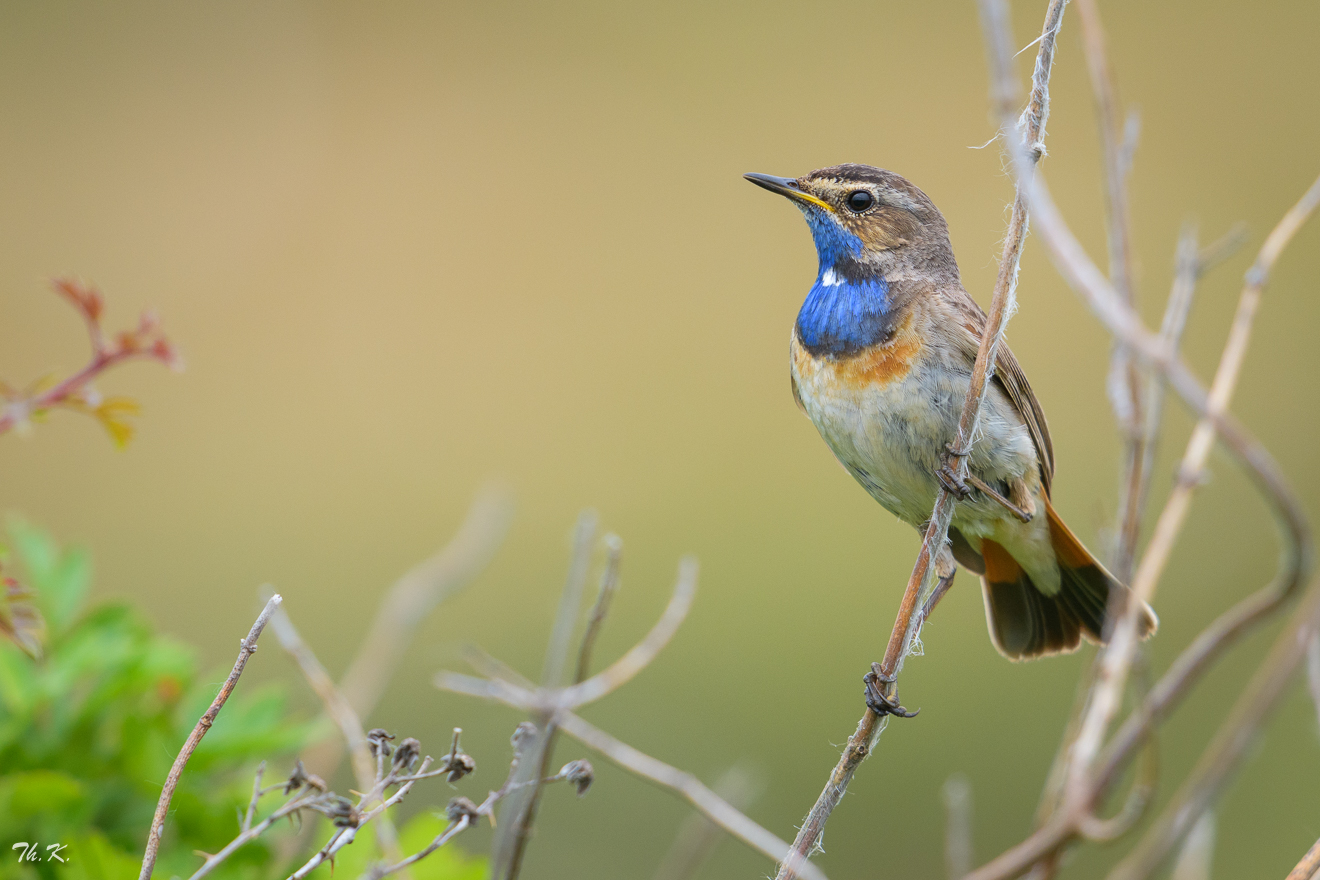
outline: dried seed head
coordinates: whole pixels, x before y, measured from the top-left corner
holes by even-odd
[[[466,797],[458,797],[451,800],[446,809],[446,818],[451,823],[456,823],[466,816],[470,824],[475,821],[478,816],[478,806]]]
[[[383,752],[384,756],[389,756],[391,752],[389,742],[395,738],[384,729],[377,728],[371,730],[367,733],[366,738],[370,751],[373,757],[377,757],[378,751]]]
[[[456,755],[446,756],[446,768],[449,772],[446,778],[452,784],[467,775],[475,771],[476,767],[474,759],[465,753],[460,752]]]
[[[328,788],[325,782],[320,777],[307,771],[301,761],[297,761],[285,785],[283,792],[286,796],[305,786],[320,792],[326,792]]]
[[[524,721],[517,726],[511,737],[511,745],[516,755],[522,752],[533,741],[539,732],[538,728],[532,722]]]
[[[594,769],[588,760],[577,760],[564,765],[559,774],[564,779],[573,784],[579,797],[584,796],[594,780]]]
[[[343,828],[350,828],[357,827],[361,818],[352,801],[336,794],[329,794],[310,807],[326,816],[335,826]]]
[[[403,773],[410,772],[419,759],[421,752],[420,742],[415,738],[410,737],[405,739],[396,747],[393,757],[392,767],[395,772]]]

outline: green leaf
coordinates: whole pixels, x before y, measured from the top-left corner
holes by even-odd
[[[408,868],[414,880],[485,880],[490,872],[487,858],[468,855],[452,841]],[[383,861],[373,828],[367,826],[360,831],[352,844],[341,849],[335,858],[334,878],[357,878],[367,874],[370,865]],[[405,857],[423,850],[448,827],[443,815],[425,811],[409,820],[399,832],[400,850]],[[335,829],[322,819],[312,840],[318,845],[329,839]],[[321,880],[331,880],[330,868],[322,866],[311,875]]]
[[[91,830],[71,841],[66,849],[58,854],[66,860],[56,875],[63,880],[134,880],[138,877],[141,866],[141,857],[116,848],[100,831]]]
[[[82,783],[71,776],[55,770],[32,770],[11,774],[5,781],[4,789],[7,796],[9,812],[17,818],[26,818],[42,814],[61,815],[73,812],[84,800],[86,792]]]
[[[9,520],[8,529],[16,553],[28,576],[28,582],[37,594],[37,600],[53,633],[60,634],[76,619],[90,583],[91,575],[90,557],[84,550],[77,548],[62,550],[48,533],[14,516]]]

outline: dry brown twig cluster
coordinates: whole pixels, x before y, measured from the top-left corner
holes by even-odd
[[[1229,646],[1303,592],[1285,626],[1181,787],[1111,874],[1111,880],[1144,880],[1182,847],[1174,874],[1182,880],[1206,880],[1213,835],[1212,806],[1290,678],[1305,661],[1320,712],[1320,579],[1302,591],[1314,565],[1310,526],[1297,499],[1269,454],[1228,411],[1266,282],[1287,244],[1320,203],[1319,179],[1268,235],[1249,271],[1213,382],[1205,389],[1177,352],[1199,277],[1242,242],[1238,230],[1202,250],[1193,231],[1185,229],[1178,246],[1175,277],[1159,332],[1146,329],[1137,311],[1126,181],[1135,147],[1136,118],[1122,119],[1095,0],[1076,0],[1083,45],[1096,99],[1104,157],[1109,248],[1108,276],[1091,261],[1054,205],[1035,167],[1044,154],[1050,76],[1067,0],[1049,0],[1026,108],[1019,118],[1006,0],[979,0],[991,71],[991,99],[1017,188],[989,315],[949,459],[963,478],[997,348],[1016,305],[1018,267],[1030,217],[1061,273],[1115,338],[1109,393],[1125,446],[1113,559],[1115,571],[1131,583],[1133,602],[1114,611],[1107,645],[1097,652],[1045,786],[1033,835],[981,867],[970,871],[970,795],[963,784],[945,788],[950,818],[949,873],[975,880],[1055,877],[1066,849],[1079,840],[1118,840],[1133,831],[1153,798],[1156,777],[1153,750],[1156,730]],[[672,637],[691,606],[696,584],[696,562],[684,559],[669,605],[645,638],[603,671],[590,675],[593,646],[619,583],[620,542],[609,535],[598,594],[573,661],[572,648],[596,540],[596,519],[586,514],[578,521],[573,556],[539,685],[474,647],[467,658],[480,677],[440,672],[436,687],[505,704],[529,716],[513,735],[513,759],[505,782],[479,805],[461,797],[449,802],[447,828],[423,852],[402,856],[387,813],[423,778],[465,776],[475,768],[455,735],[449,751],[437,764],[412,738],[391,747],[389,734],[362,726],[394,671],[419,620],[483,566],[506,529],[507,503],[489,496],[479,500],[451,547],[406,575],[388,595],[354,663],[340,685],[325,672],[273,597],[246,640],[230,680],[188,741],[194,748],[235,683],[267,619],[303,670],[343,737],[308,753],[288,781],[263,788],[260,770],[237,838],[198,869],[195,880],[281,817],[308,810],[330,815],[340,827],[291,880],[301,879],[353,839],[372,820],[389,863],[373,868],[375,878],[404,870],[501,806],[494,846],[494,877],[511,880],[520,874],[544,785],[568,781],[584,794],[594,775],[587,761],[573,761],[551,774],[556,737],[565,733],[619,766],[685,797],[704,818],[687,833],[707,841],[715,826],[779,863],[778,879],[824,880],[823,872],[809,860],[857,768],[873,751],[888,718],[867,709],[791,847],[693,776],[645,754],[582,719],[575,710],[616,690],[648,665]],[[1216,439],[1241,463],[1279,522],[1285,552],[1274,580],[1218,616],[1148,688],[1137,688],[1134,710],[1113,729],[1131,679],[1146,661],[1137,635],[1138,611],[1156,592]],[[897,678],[928,617],[953,580],[933,570],[934,549],[945,543],[956,497],[940,491],[883,657],[865,678],[874,700],[904,714],[897,701]],[[1166,385],[1198,418],[1145,551],[1137,553],[1153,473]],[[332,773],[347,750],[361,794],[355,802],[327,792],[319,776]],[[1114,817],[1100,817],[1128,766],[1144,754],[1131,788]],[[167,784],[151,835],[141,880],[149,878],[172,785]],[[1289,880],[1310,879],[1320,865],[1320,841],[1289,874]],[[280,787],[286,802],[258,822],[258,800]],[[170,776],[175,783],[192,749],[186,745]]]
[[[453,782],[476,771],[474,760],[461,751],[457,728],[448,753],[437,760],[422,754],[420,743],[411,737],[393,746],[393,736],[381,729],[365,731],[361,719],[376,703],[395,670],[421,617],[467,582],[487,561],[506,530],[510,505],[504,496],[488,493],[478,498],[455,539],[441,553],[409,572],[388,593],[342,685],[335,682],[294,627],[276,594],[271,596],[243,645],[233,673],[179,756],[159,804],[140,878],[150,879],[172,793],[188,759],[227,698],[267,624],[299,666],[340,733],[340,743],[311,749],[287,780],[263,787],[264,764],[257,770],[252,796],[235,838],[217,853],[208,855],[190,880],[200,879],[283,818],[319,812],[336,826],[331,836],[288,880],[301,880],[355,840],[360,829],[372,823],[388,861],[371,869],[372,880],[406,870],[485,817],[496,827],[493,873],[502,880],[517,878],[531,836],[538,799],[545,785],[567,782],[581,797],[593,783],[594,771],[588,760],[573,760],[551,774],[555,737],[562,731],[627,770],[685,796],[706,820],[687,834],[708,851],[712,824],[778,862],[791,858],[788,846],[690,774],[656,760],[583,720],[572,711],[620,688],[651,663],[676,632],[696,595],[696,561],[684,559],[669,605],[647,635],[630,651],[595,675],[589,675],[594,646],[618,586],[622,544],[614,535],[604,536],[605,558],[598,592],[578,645],[572,683],[564,684],[596,539],[596,518],[588,512],[579,519],[572,561],[539,687],[478,648],[468,649],[468,660],[484,678],[441,672],[435,679],[439,688],[502,702],[531,716],[516,727],[511,740],[513,755],[505,781],[479,804],[458,796],[446,808],[447,827],[427,848],[407,856],[400,853],[389,811],[403,800],[418,781],[443,776]],[[345,750],[349,753],[359,793],[354,801],[329,791],[321,776],[332,776]],[[286,799],[263,818],[258,818],[260,800],[279,789]],[[824,872],[803,860],[798,869],[807,880],[825,880]],[[728,783],[734,799],[747,798],[746,783]],[[701,859],[684,862],[693,869]]]

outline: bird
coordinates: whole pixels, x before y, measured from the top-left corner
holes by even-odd
[[[977,435],[969,451],[951,449],[987,317],[962,285],[945,218],[924,192],[898,173],[862,164],[842,164],[793,178],[751,173],[744,178],[791,201],[805,215],[819,258],[818,274],[797,315],[789,342],[792,396],[847,471],[882,507],[919,530],[925,530],[941,487],[958,495],[947,542],[935,555],[936,573],[950,582],[958,564],[979,576],[990,639],[1000,654],[1015,661],[1075,651],[1083,639],[1102,644],[1116,593],[1127,591],[1065,524],[1050,501],[1056,460],[1045,416],[1020,364],[1005,343],[999,345]],[[1141,637],[1154,633],[1159,620],[1144,602],[1138,616]],[[969,455],[967,480],[959,480],[951,464],[953,455]]]

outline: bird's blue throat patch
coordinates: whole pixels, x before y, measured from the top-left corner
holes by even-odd
[[[862,241],[823,213],[809,206],[802,207],[811,228],[820,260],[820,272],[797,316],[796,331],[801,344],[813,355],[850,356],[887,338],[891,333],[889,309],[889,284],[881,277],[857,272],[856,258],[864,250]]]

